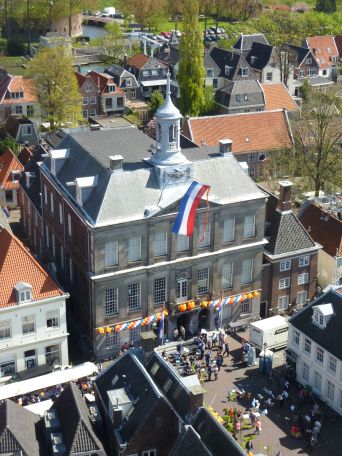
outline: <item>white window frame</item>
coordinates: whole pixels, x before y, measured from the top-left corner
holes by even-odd
[[[48,330],[55,329],[60,327],[60,318],[58,309],[53,311],[48,311],[46,314],[46,326]],[[51,323],[49,327],[48,321],[50,321],[51,319]]]
[[[242,261],[241,281],[241,284],[249,284],[253,282],[253,260],[251,257],[250,259],[246,259]],[[248,271],[247,268],[247,264],[248,266]]]
[[[83,97],[82,100],[82,105],[84,106],[88,105],[88,97]]]
[[[189,238],[188,236],[178,234],[176,238],[176,248],[177,252],[183,252],[188,251],[190,247]]]
[[[318,363],[323,364],[324,362],[324,349],[318,346],[316,346],[316,349],[315,358]]]
[[[273,72],[267,72],[266,75],[266,80],[268,81],[272,81],[273,77]]]
[[[312,343],[310,339],[306,337],[304,337],[303,352],[310,356],[311,356],[312,347]]]
[[[176,289],[176,293],[177,301],[179,302],[183,302],[187,300],[188,294],[188,281],[186,278],[182,278],[177,280]]]
[[[167,285],[167,281],[166,277],[158,277],[154,279],[154,304],[156,305],[160,305],[165,303],[166,301]]]
[[[93,104],[97,104],[96,96],[91,96],[90,99],[90,104],[95,105]]]
[[[322,375],[317,371],[315,371],[314,382],[314,388],[315,390],[320,392],[321,391],[322,383]]]
[[[154,238],[154,252],[155,256],[163,256],[167,255],[168,243],[168,233],[165,231],[161,232],[159,232],[155,233]]]
[[[289,295],[286,295],[278,297],[278,307],[280,310],[284,310],[288,309],[289,305]]]
[[[70,238],[72,235],[72,225],[71,216],[69,212],[67,216],[67,220],[68,224],[67,222],[68,234]]]
[[[289,259],[287,260],[280,261],[280,272],[291,270],[291,260]]]
[[[157,456],[157,452],[156,449],[148,449],[150,450],[146,450],[142,452],[142,456]]]
[[[233,262],[227,262],[222,265],[222,289],[228,289],[233,287],[233,274],[234,266]]]
[[[117,240],[113,240],[105,243],[104,250],[104,266],[106,267],[110,267],[118,264],[118,242]]]
[[[307,284],[309,280],[309,273],[305,272],[298,275],[297,280],[297,284],[300,285]]]
[[[310,366],[306,363],[304,361],[303,366],[302,377],[304,381],[309,382],[310,378]]]
[[[113,349],[113,350],[117,348],[120,344],[120,333],[114,332],[106,334],[105,346],[107,350]]]
[[[334,356],[330,355],[329,354],[328,361],[328,369],[331,374],[335,376],[337,372],[337,360]]]
[[[23,335],[32,334],[36,332],[35,316],[33,315],[27,315],[22,317],[22,333]]]
[[[109,317],[118,314],[119,310],[119,292],[118,288],[111,288],[105,290],[105,313],[106,317]]]
[[[327,380],[327,398],[329,401],[333,401],[334,400],[335,390],[335,384],[329,380]]]
[[[290,288],[291,280],[290,282],[290,277],[285,277],[287,278],[283,278],[279,279],[279,289],[285,289]]]
[[[308,292],[306,291],[299,291],[301,292],[297,292],[296,303],[297,304],[301,305],[305,305],[307,301],[308,297]]]
[[[47,205],[48,203],[48,192],[47,187],[44,183],[44,204]]]
[[[0,322],[0,340],[10,339],[12,336],[11,320],[4,320]]]
[[[202,268],[197,270],[197,291],[199,295],[208,293],[209,291],[209,268]]]
[[[211,225],[210,221],[206,224],[205,229],[205,233],[204,230],[204,222],[200,222],[198,232],[198,247],[201,248],[207,247],[210,246]],[[204,237],[203,236],[204,233]],[[202,239],[203,237],[203,241]]]
[[[59,202],[59,223],[62,224],[63,224],[63,207],[61,202]]]
[[[133,311],[141,308],[141,284],[140,282],[136,282],[128,285],[128,309],[129,311]]]
[[[299,257],[298,262],[298,266],[300,267],[304,267],[309,265],[310,261],[310,256],[301,256],[303,257]]]
[[[87,84],[86,87],[86,92],[88,92],[88,93],[93,91],[93,86],[91,84]]]
[[[255,215],[246,215],[244,221],[244,229],[243,238],[246,239],[252,238],[255,237],[256,232],[255,225]]]
[[[240,315],[244,314],[248,314],[251,313],[251,300],[246,300],[240,304]]]
[[[140,261],[141,259],[141,237],[133,237],[135,238],[130,238],[128,242],[128,258],[129,262],[133,262]]]
[[[232,217],[224,220],[223,229],[223,242],[231,242],[235,240],[235,218]]]
[[[295,345],[299,346],[300,342],[300,332],[296,329],[293,330],[293,335],[292,339],[294,344]]]

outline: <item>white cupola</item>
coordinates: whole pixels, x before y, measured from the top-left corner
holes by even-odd
[[[182,154],[180,144],[180,123],[182,116],[180,112],[173,103],[171,99],[170,82],[170,73],[168,72],[167,77],[166,96],[164,102],[156,112],[156,150],[150,160],[151,164],[159,166],[178,165],[189,163],[185,156]]]

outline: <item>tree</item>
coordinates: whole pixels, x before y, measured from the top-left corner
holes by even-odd
[[[72,34],[72,16],[76,13],[80,12],[88,8],[95,9],[99,3],[99,0],[63,0],[67,3],[65,4],[68,17],[68,33],[71,38]]]
[[[42,115],[45,115],[50,123],[50,128],[53,129],[69,122],[74,125],[78,124],[82,119],[82,112],[81,95],[79,91],[77,80],[73,69],[71,57],[63,47],[41,49],[31,62],[30,69],[31,76],[35,81],[41,109]]]
[[[142,31],[146,26],[151,26],[154,21],[156,17],[160,17],[161,13],[164,14],[166,10],[164,0],[127,0],[122,3],[123,9],[126,14],[132,14],[137,22],[140,26]]]
[[[184,4],[183,19],[183,32],[180,40],[179,51],[180,56],[179,65],[178,81],[180,90],[180,108],[183,115],[188,114],[192,116],[197,116],[205,103],[204,94],[204,80],[205,72],[203,60],[204,60],[204,51],[202,31],[198,21],[198,15],[199,9],[198,0],[185,0]]]
[[[160,106],[163,104],[164,98],[162,94],[159,90],[156,90],[152,92],[149,102],[148,101],[149,111],[150,117],[153,117]]]
[[[335,90],[331,88],[327,93],[316,91],[311,88],[307,100],[303,104],[301,119],[296,125],[294,132],[295,146],[298,157],[302,164],[302,171],[309,179],[314,186],[315,196],[319,196],[319,191],[323,189],[326,182],[332,182],[335,184],[341,184],[342,157],[341,156],[340,145],[342,141],[342,116],[341,112],[342,104],[341,99],[337,94]]]
[[[281,82],[283,82],[285,86],[288,86],[288,80],[290,76],[293,72],[297,65],[297,59],[295,54],[290,48],[285,45],[281,45],[274,50],[272,61],[272,66],[278,69],[280,73],[280,78]]]
[[[214,94],[213,87],[211,86],[206,86],[204,89],[204,103],[201,109],[200,114],[201,115],[213,115],[215,112],[216,108],[216,104],[214,98]]]
[[[316,5],[316,11],[320,12],[324,12],[330,14],[336,12],[336,0],[317,0]]]

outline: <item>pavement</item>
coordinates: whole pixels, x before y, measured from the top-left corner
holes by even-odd
[[[293,424],[293,413],[290,408],[297,401],[290,398],[296,398],[294,385],[289,397],[281,409],[277,400],[273,401],[274,405],[268,408],[268,416],[261,416],[262,428],[260,435],[256,435],[253,441],[253,451],[254,455],[261,454],[269,456],[290,456],[297,455],[338,456],[342,456],[342,451],[339,439],[339,434],[342,423],[341,416],[333,423],[323,423],[322,429],[317,444],[310,453],[306,448],[309,442],[301,438],[295,438],[290,433],[290,429]],[[276,379],[270,384],[266,375],[259,373],[258,365],[251,367],[244,367],[241,363],[241,342],[229,336],[231,356],[224,358],[224,363],[219,373],[218,380],[205,381],[203,385],[205,391],[205,402],[223,417],[225,408],[236,407],[244,413],[249,409],[250,404],[246,402],[229,402],[227,393],[236,388],[243,389],[247,392],[251,392],[252,398],[259,394],[268,397],[263,390],[266,386],[276,395],[283,390]],[[273,366],[275,372],[281,369],[285,360],[283,351],[275,352]],[[248,341],[248,334],[238,334]],[[245,436],[254,431],[243,430]]]

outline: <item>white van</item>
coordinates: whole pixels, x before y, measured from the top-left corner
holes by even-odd
[[[102,17],[113,17],[115,15],[116,11],[115,7],[108,7],[104,8],[104,9],[102,13]]]

